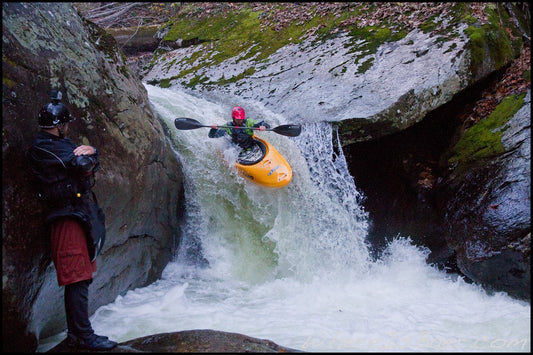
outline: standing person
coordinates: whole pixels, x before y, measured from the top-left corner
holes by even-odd
[[[271,126],[263,121],[258,122],[252,119],[245,118],[245,112],[243,108],[238,106],[232,108],[232,121],[228,122],[225,126],[232,126],[237,128],[218,128],[218,125],[212,125],[208,135],[209,138],[219,138],[226,134],[230,136],[233,142],[245,150],[251,149],[254,144],[253,137],[252,139],[254,133],[252,129],[245,129],[248,128],[259,128],[260,131],[264,131]]]
[[[68,331],[67,344],[71,347],[93,350],[111,350],[118,344],[104,336],[95,335],[89,320],[88,303],[88,290],[96,268],[96,257],[102,248],[105,238],[105,217],[91,189],[95,182],[94,175],[100,166],[98,151],[94,147],[87,145],[76,146],[67,136],[70,121],[74,120],[66,106],[60,102],[62,95],[59,90],[51,90],[51,102],[43,106],[38,115],[38,123],[41,130],[36,136],[29,150],[30,163],[38,185],[39,194],[48,209],[46,220],[50,232],[52,260],[55,266],[59,286],[64,286],[64,301]]]

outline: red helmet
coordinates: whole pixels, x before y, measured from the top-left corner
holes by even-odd
[[[239,106],[237,106],[232,109],[232,118],[235,119],[244,120],[245,118],[245,112],[243,108]]]

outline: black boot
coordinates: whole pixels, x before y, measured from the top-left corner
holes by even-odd
[[[95,335],[89,320],[88,307],[88,290],[91,280],[85,280],[65,286],[65,307],[68,331],[67,344],[72,347],[94,350],[109,350],[115,347],[117,343],[108,339],[107,337]]]
[[[93,333],[91,335],[84,338],[79,337],[69,332],[67,338],[67,346],[80,349],[97,350],[103,351],[110,350],[116,347],[117,343],[109,339],[105,336],[100,336]]]

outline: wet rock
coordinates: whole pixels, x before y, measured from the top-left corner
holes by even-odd
[[[211,330],[191,330],[169,333],[164,333],[147,336],[120,343],[112,352],[131,353],[141,352],[164,353],[170,352],[177,353],[202,353],[206,352],[213,353],[240,353],[249,352],[272,353],[303,352],[301,351],[284,347],[268,340],[255,338],[240,334]],[[67,346],[65,342],[60,343],[60,344],[48,351],[52,353],[67,352],[88,352],[90,351],[72,349]]]
[[[359,129],[368,128],[367,132],[361,136],[367,139],[376,138],[404,129],[421,120],[426,113],[448,101],[456,92],[466,87],[471,78],[468,69],[466,46],[468,42],[463,35],[456,36],[444,45],[438,43],[437,39],[416,29],[399,41],[383,44],[375,53],[365,56],[365,60],[357,58],[363,52],[349,35],[341,33],[331,39],[321,42],[312,37],[299,44],[288,44],[270,56],[266,62],[259,65],[252,59],[239,59],[247,53],[242,53],[217,65],[201,67],[186,75],[179,82],[186,82],[196,76],[205,77],[206,84],[199,84],[197,88],[203,95],[218,97],[238,96],[262,102],[266,107],[273,106],[277,112],[296,122],[337,121],[347,120],[341,131],[343,141],[348,144],[361,137]],[[177,49],[157,58],[156,63],[143,79],[150,82],[179,76],[198,63],[190,63],[190,57],[211,53],[208,43],[197,46]],[[250,67],[255,67],[253,75],[245,75],[242,79],[222,85],[210,84],[232,76],[236,77]],[[374,65],[363,71],[360,64],[346,64],[369,61]],[[422,47],[428,50],[424,56],[417,56],[416,51]],[[429,67],[440,68],[433,72],[426,71]],[[462,31],[464,26],[460,26],[453,31]]]
[[[63,300],[63,288],[59,287],[50,255],[49,237],[44,223],[45,211],[32,188],[32,177],[25,154],[38,130],[36,113],[49,99],[50,88],[59,88],[63,93],[63,100],[76,120],[71,123],[70,136],[75,143],[93,145],[99,149],[102,167],[96,175],[95,193],[106,215],[106,240],[102,254],[97,259],[98,271],[90,287],[89,297],[90,313],[130,289],[145,286],[156,280],[172,256],[172,247],[176,245],[181,196],[183,192],[182,177],[179,163],[167,141],[161,124],[150,108],[146,91],[139,78],[131,73],[115,40],[102,29],[82,19],[69,3],[3,3],[3,28],[2,159],[4,169],[2,183],[3,208],[2,267],[3,278],[2,305],[3,324],[2,329],[4,351],[35,351],[38,339],[55,335],[66,328]]]
[[[143,52],[152,52],[156,50],[159,45],[160,40],[154,37],[160,26],[156,25],[144,26],[124,28],[109,28],[105,30],[112,36],[113,36],[126,55],[134,55]]]
[[[531,165],[530,94],[529,90],[523,102],[523,107],[503,126],[492,129],[491,132],[503,131],[501,139],[504,151],[493,157],[460,163],[450,177],[443,182],[443,189],[446,193],[448,203],[445,208],[445,219],[448,227],[447,242],[457,253],[457,264],[461,271],[471,279],[485,286],[491,291],[504,291],[515,297],[526,299],[531,298],[530,281],[530,258],[531,198],[530,181]]]

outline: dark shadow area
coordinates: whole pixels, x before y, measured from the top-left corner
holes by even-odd
[[[439,194],[439,183],[448,173],[447,161],[450,147],[457,141],[463,122],[463,118],[481,98],[482,91],[496,82],[507,68],[503,69],[475,85],[455,95],[450,102],[429,113],[422,121],[401,132],[370,141],[352,144],[344,147],[345,156],[356,186],[365,196],[364,208],[369,213],[370,226],[367,238],[372,247],[372,256],[377,259],[391,240],[397,236],[410,237],[414,244],[431,249],[427,262],[453,272],[458,272],[453,251],[446,243],[446,227],[443,222],[442,207],[448,197]]]

